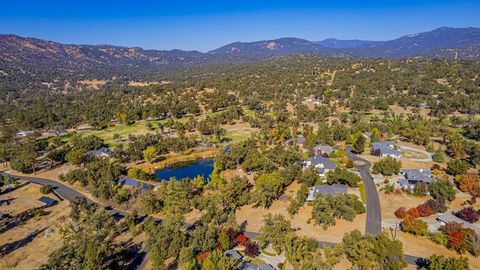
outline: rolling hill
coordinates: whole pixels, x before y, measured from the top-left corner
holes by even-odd
[[[315,42],[297,38],[288,38],[251,42],[235,42],[205,53],[194,51],[172,50],[146,50],[136,47],[126,47],[107,45],[81,45],[65,44],[33,38],[27,38],[14,35],[0,35],[0,82],[31,81],[46,81],[79,80],[88,78],[107,79],[124,76],[141,78],[142,74],[159,73],[176,69],[222,63],[235,63],[244,61],[261,60],[271,57],[295,54],[317,54],[323,56],[350,57],[399,58],[476,59],[480,59],[480,28],[456,28],[442,27],[429,32],[414,34],[387,41],[341,40],[331,39]]]

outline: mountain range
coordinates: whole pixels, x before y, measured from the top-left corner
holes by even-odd
[[[320,41],[312,41],[296,38],[284,38],[252,42],[235,42],[205,53],[195,51],[173,50],[146,50],[136,47],[127,47],[107,45],[81,45],[65,44],[33,38],[27,38],[14,35],[0,35],[0,81],[7,79],[23,77],[33,80],[44,80],[61,79],[65,77],[80,79],[85,78],[108,78],[123,74],[137,74],[168,71],[180,68],[222,63],[235,63],[244,61],[261,60],[271,57],[295,54],[316,54],[328,57],[361,57],[384,58],[427,58],[452,59],[480,59],[480,28],[457,28],[443,27],[427,32],[409,35],[386,41],[349,40],[327,39]]]

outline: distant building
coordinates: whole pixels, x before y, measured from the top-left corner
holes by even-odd
[[[129,186],[139,190],[148,190],[152,188],[153,186],[147,183],[134,179],[126,177],[123,177],[117,182],[121,185],[125,186]]]
[[[380,142],[374,142],[372,145],[372,154],[378,156],[385,157],[400,158],[402,155],[400,150],[395,149],[395,144],[391,141],[384,141]]]
[[[24,138],[34,134],[34,131],[20,131],[16,133],[16,137],[19,138]]]
[[[344,185],[317,185],[315,186],[310,188],[307,198],[307,201],[314,201],[318,195],[326,196],[330,194],[334,196],[338,194],[346,194],[347,192],[347,187]]]
[[[300,137],[288,139],[285,143],[288,145],[303,145],[305,142],[305,138],[302,136]]]
[[[46,205],[45,206],[45,207],[49,207],[54,205],[58,202],[57,201],[45,196],[43,196],[38,200]]]
[[[302,163],[302,166],[304,169],[308,167],[313,166],[318,172],[321,177],[324,177],[330,171],[332,171],[336,169],[336,164],[328,158],[323,157],[319,155],[315,155],[317,156],[311,157],[309,158]]]
[[[331,146],[325,145],[318,145],[314,147],[314,154],[317,155],[328,155],[328,156],[333,152],[333,148]]]
[[[106,147],[101,147],[101,148],[94,150],[92,150],[88,151],[84,154],[93,156],[97,158],[108,158],[112,155],[113,151]]]
[[[426,169],[404,169],[406,170],[401,170],[401,174],[405,177],[404,178],[397,181],[398,185],[402,188],[406,188],[410,190],[413,190],[416,184],[419,183],[424,183],[429,184],[433,182],[435,180],[431,171],[432,170]]]

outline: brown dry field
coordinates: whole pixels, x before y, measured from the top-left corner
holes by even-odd
[[[59,233],[59,229],[66,220],[70,212],[69,202],[62,201],[57,204],[45,210],[50,213],[45,216],[36,217],[1,234],[0,235],[0,245],[10,244],[25,239],[31,234],[42,229],[50,228],[54,231],[50,236],[46,236],[45,232],[41,232],[28,243],[18,248],[0,259],[0,269],[36,269],[47,260],[49,254],[58,248],[63,244]],[[26,186],[12,192],[11,195],[15,199],[11,205],[7,206],[2,206],[2,212],[18,213],[22,211],[43,205],[38,200],[42,195],[39,191],[39,186],[32,184]],[[3,199],[9,195],[5,194],[0,196]],[[49,196],[57,200],[54,196]]]
[[[381,215],[382,219],[396,219],[395,214],[394,216],[394,211],[400,207],[404,207],[408,210],[410,208],[415,207],[431,198],[430,196],[421,197],[417,197],[412,195],[407,195],[406,193],[398,194],[395,193],[387,194],[383,191],[379,191],[379,196],[381,208]]]
[[[341,241],[345,233],[349,232],[356,229],[363,233],[365,229],[366,214],[357,215],[353,222],[342,220],[337,220],[336,225],[330,227],[326,230],[323,230],[321,226],[316,226],[312,223],[307,225],[307,222],[311,217],[312,206],[305,204],[292,219],[287,211],[288,201],[286,200],[275,200],[268,210],[261,207],[254,208],[253,205],[247,205],[239,209],[236,214],[237,222],[240,223],[247,221],[247,231],[258,232],[263,225],[263,216],[269,213],[274,214],[281,214],[292,223],[292,227],[298,229],[297,234],[314,238],[318,240],[337,243]],[[294,197],[301,184],[295,182],[286,189],[285,194]]]
[[[424,162],[414,161],[406,159],[402,159],[401,161],[402,165],[402,168],[415,169],[419,169],[423,168],[425,169],[430,168],[435,164],[437,163],[433,162]],[[376,156],[375,156],[368,154],[363,154],[362,153],[361,158],[365,159],[372,163],[372,164],[381,160],[383,158]]]
[[[449,250],[445,247],[437,244],[430,240],[424,237],[416,237],[410,234],[397,231],[397,239],[402,241],[404,253],[425,258],[435,254],[447,256],[459,257],[460,255],[455,252],[456,251]],[[474,257],[470,255],[462,255],[468,257],[471,269],[480,269],[480,259]]]

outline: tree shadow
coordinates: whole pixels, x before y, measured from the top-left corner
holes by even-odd
[[[1,246],[0,247],[0,258],[5,256],[18,249],[25,246],[34,240],[40,233],[44,232],[47,228],[42,228],[44,229],[38,230],[30,234],[26,237],[17,241],[11,242],[13,243],[8,243]]]

